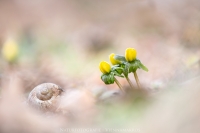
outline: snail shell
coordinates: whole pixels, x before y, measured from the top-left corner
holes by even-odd
[[[34,107],[40,110],[45,111],[55,111],[58,105],[57,106],[59,99],[59,97],[63,91],[58,85],[51,83],[44,83],[42,84],[41,84],[35,87],[30,93],[28,97],[28,103]]]

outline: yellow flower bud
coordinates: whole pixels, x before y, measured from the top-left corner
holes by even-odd
[[[115,65],[120,64],[120,61],[119,61],[114,58],[115,54],[113,53],[109,55],[110,62],[113,64],[111,65]]]
[[[8,40],[4,43],[4,44],[2,48],[2,54],[5,59],[10,62],[14,61],[16,58],[18,54],[18,46],[16,42],[14,40],[10,39]]]
[[[110,73],[111,69],[111,68],[110,64],[104,61],[103,61],[101,62],[100,62],[99,66],[100,70],[103,74],[107,74]]]
[[[136,59],[137,53],[137,51],[133,48],[127,48],[125,52],[125,57],[128,62],[130,62]]]

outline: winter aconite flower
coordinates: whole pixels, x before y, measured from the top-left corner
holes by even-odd
[[[111,61],[112,65],[115,65],[120,64],[122,63],[118,60],[117,60],[114,58],[115,54],[113,53],[109,55],[110,63]]]
[[[137,51],[133,48],[127,48],[125,52],[125,57],[128,62],[131,62],[135,60],[137,55]]]
[[[106,74],[110,73],[111,69],[111,68],[110,64],[105,61],[101,61],[103,62],[100,62],[99,67],[100,71],[104,74]]]
[[[111,68],[110,64],[105,61],[101,61],[103,62],[100,62],[99,67],[100,71],[103,73],[101,77],[102,81],[106,84],[113,84],[115,82],[123,92],[123,89],[121,85],[115,77],[115,76],[124,77],[121,75],[123,71],[122,72],[122,68],[118,67],[113,67]]]
[[[8,62],[12,62],[17,58],[19,49],[18,50],[18,45],[17,44],[14,40],[10,39],[8,40],[4,43],[4,44],[2,48],[2,54],[6,61],[7,60]]]

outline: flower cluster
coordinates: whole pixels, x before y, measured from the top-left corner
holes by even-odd
[[[125,52],[125,56],[119,55],[117,55],[113,53],[109,55],[109,57],[110,61],[113,66],[111,68],[110,64],[104,61],[101,62],[99,66],[100,69],[102,73],[103,73],[101,77],[102,81],[106,84],[113,84],[115,81],[117,84],[119,83],[115,77],[116,76],[121,77],[125,77],[129,83],[132,88],[133,88],[133,86],[128,77],[129,72],[130,73],[134,73],[135,79],[137,83],[139,89],[140,87],[140,85],[139,80],[136,73],[137,69],[143,69],[144,71],[148,71],[147,67],[142,64],[140,60],[136,58],[137,56],[137,51],[133,48],[127,48]],[[120,86],[121,88],[121,85]]]

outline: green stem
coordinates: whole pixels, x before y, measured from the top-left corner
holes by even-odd
[[[128,81],[128,82],[132,89],[134,89],[134,87],[128,76],[125,76],[127,81]]]
[[[141,83],[140,85],[139,79],[136,72],[132,72],[134,73],[134,76],[138,87],[140,90],[141,87]]]
[[[122,92],[124,92],[124,88],[123,90],[122,86],[116,78],[114,77],[115,82],[118,86]]]

